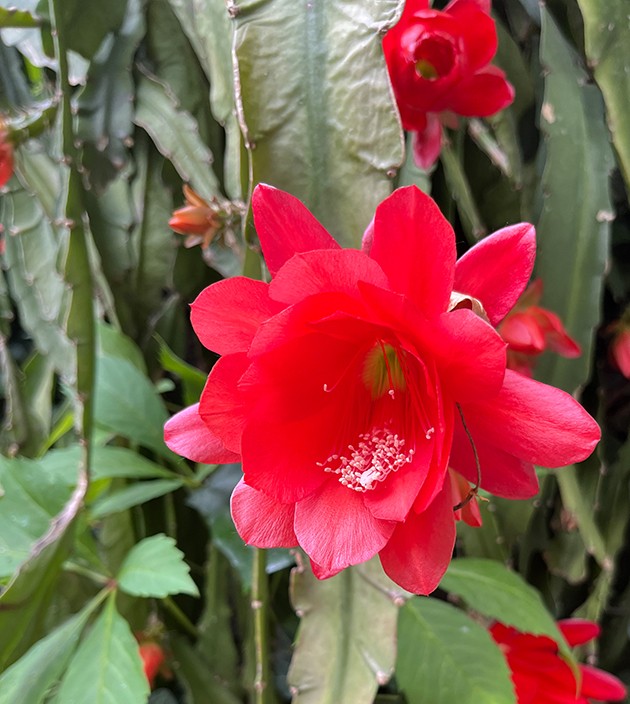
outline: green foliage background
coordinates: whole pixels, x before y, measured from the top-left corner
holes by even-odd
[[[0,5],[0,110],[10,125],[16,148],[15,174],[0,197],[3,249],[0,276],[0,391],[3,409],[0,448],[0,703],[144,703],[149,695],[133,633],[150,630],[164,647],[169,666],[149,699],[153,704],[266,702],[381,704],[515,703],[505,662],[481,625],[497,618],[529,632],[549,634],[568,653],[553,619],[574,614],[600,621],[604,631],[595,653],[601,665],[630,682],[630,574],[628,570],[630,479],[630,385],[610,363],[611,325],[630,303],[630,125],[630,30],[627,0],[494,0],[500,43],[497,60],[517,90],[514,105],[489,120],[462,120],[432,174],[416,169],[405,146],[381,51],[381,38],[401,14],[403,0],[107,0],[18,0]],[[267,182],[299,196],[344,246],[357,246],[377,204],[397,185],[415,183],[431,193],[456,229],[461,252],[492,230],[527,219],[538,231],[537,275],[545,282],[543,305],[559,314],[584,351],[580,360],[544,357],[537,378],[575,393],[603,425],[600,450],[582,465],[541,473],[541,495],[532,501],[512,502],[493,498],[482,504],[483,528],[460,526],[456,558],[435,598],[410,598],[387,579],[376,562],[358,566],[322,583],[313,578],[302,556],[285,550],[257,551],[244,547],[229,518],[229,495],[240,474],[238,466],[192,466],[165,448],[161,429],[169,414],[197,399],[214,358],[200,347],[188,323],[188,304],[205,285],[240,272],[258,278],[264,273],[247,204],[255,183]],[[185,248],[166,223],[181,201],[184,181],[206,198],[245,203],[244,217],[205,251]]]

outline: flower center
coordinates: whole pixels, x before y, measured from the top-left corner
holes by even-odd
[[[363,380],[375,400],[379,399],[387,393],[394,399],[396,390],[404,391],[407,386],[398,351],[391,345],[379,340],[366,356],[363,367]]]
[[[453,68],[455,63],[455,56],[453,44],[445,38],[438,36],[431,36],[420,41],[415,48],[414,54],[415,66],[417,73],[423,78],[430,80],[441,78],[449,74]]]
[[[386,428],[377,428],[368,433],[360,434],[357,446],[350,444],[347,448],[347,456],[335,454],[331,456],[323,463],[317,462],[318,466],[323,467],[325,473],[338,474],[340,483],[355,491],[362,492],[375,488],[376,484],[383,481],[390,473],[395,472],[407,463],[411,463],[414,455],[414,449],[404,450],[405,440],[397,434]]]

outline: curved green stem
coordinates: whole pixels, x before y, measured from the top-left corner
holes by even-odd
[[[264,549],[254,548],[253,572],[251,602],[254,624],[255,669],[254,690],[255,704],[268,704],[271,700],[269,686],[270,679],[268,629],[268,586],[266,570],[266,555]]]

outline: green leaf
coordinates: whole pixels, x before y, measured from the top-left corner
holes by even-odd
[[[79,639],[80,635],[90,616],[100,601],[94,598],[87,606],[29,649],[27,653],[3,673],[0,677],[0,704],[39,704],[44,701],[51,687],[61,676]]]
[[[630,130],[628,126],[628,106],[630,102],[630,73],[628,69],[630,62],[630,47],[628,43],[628,6],[626,0],[577,0],[584,20],[585,47],[587,58],[594,71],[595,79],[603,94],[607,110],[607,122],[625,179],[628,191],[630,191]]]
[[[8,8],[0,7],[0,28],[5,28],[9,27],[16,28],[31,28],[38,27],[41,21],[38,17],[33,15],[29,12],[12,7]]]
[[[341,701],[356,704],[371,704],[379,684],[385,684],[393,673],[396,643],[396,626],[398,607],[408,595],[386,577],[377,559],[345,570],[332,578],[323,581],[317,580],[307,567],[308,561],[305,557],[305,565],[292,571],[291,599],[293,606],[301,621],[293,657],[287,678],[294,694],[293,704],[336,704]]]
[[[119,615],[115,606],[115,595],[112,595],[84,641],[80,645],[71,661],[54,702],[58,704],[124,704],[145,704],[149,695],[149,686],[143,671],[137,643],[126,620]]]
[[[571,392],[586,382],[590,374],[593,349],[593,332],[601,317],[602,286],[608,252],[610,221],[613,215],[608,186],[608,178],[613,162],[600,93],[596,87],[588,84],[586,73],[577,65],[576,55],[559,31],[548,11],[542,7],[541,61],[546,68],[544,97],[541,112],[541,126],[545,135],[546,159],[542,178],[543,210],[538,223],[538,253],[536,271],[544,283],[543,305],[559,315],[570,335],[580,343],[583,354],[577,359],[567,360],[556,354],[545,355],[538,366],[537,375],[540,379]]]
[[[123,333],[115,328],[100,321],[97,325],[99,355],[114,358],[118,358],[126,360],[135,366],[143,374],[147,373],[146,364],[142,353],[133,340]]]
[[[158,342],[160,347],[159,356],[160,363],[163,369],[176,375],[182,381],[184,401],[185,405],[192,405],[198,401],[207,379],[207,375],[202,373],[197,369],[183,360],[174,353],[163,339],[158,337]]]
[[[486,629],[474,622],[461,611],[450,605],[432,598],[413,597],[401,611],[399,622],[399,651],[396,667],[397,680],[409,704],[517,704],[506,660]]]
[[[218,194],[219,187],[212,168],[213,157],[210,151],[200,138],[198,125],[188,113],[179,110],[173,99],[162,85],[146,76],[141,76],[137,89],[135,122],[149,134],[160,152],[172,162],[183,180],[187,182],[204,198],[209,199]]]
[[[0,482],[3,492],[0,498],[0,578],[10,576],[27,560],[35,542],[46,533],[54,517],[60,513],[72,495],[77,479],[78,454],[71,461],[55,466],[44,460],[30,460],[23,458],[10,459],[0,456]]]
[[[162,401],[148,378],[131,363],[125,359],[103,356],[98,359],[97,366],[94,415],[97,425],[154,451],[167,459],[171,459],[175,457],[165,445],[163,439],[163,426],[167,419],[168,415]]]
[[[3,635],[0,645],[0,670],[20,657],[40,635],[43,619],[53,592],[62,564],[67,558],[72,547],[72,528],[76,515],[81,507],[87,486],[87,477],[82,474],[71,497],[51,522],[46,533],[33,545],[27,557],[19,567],[0,596],[0,631]]]
[[[141,541],[130,551],[124,561],[117,578],[118,585],[121,589],[129,594],[137,596],[163,598],[169,595],[182,593],[199,596],[197,587],[189,574],[189,568],[184,559],[184,555],[177,547],[174,539],[163,534],[157,534]]]
[[[403,6],[402,0],[365,0],[359,4],[340,1],[303,3],[274,0],[240,0],[235,20],[234,48],[237,74],[236,93],[237,107],[246,145],[250,151],[253,183],[264,182],[288,191],[303,200],[315,215],[343,246],[359,246],[363,232],[373,216],[376,206],[391,193],[391,180],[403,160],[403,138],[388,79],[381,44],[382,34],[397,21]]]
[[[160,480],[141,482],[133,484],[97,500],[90,508],[92,518],[99,519],[112,514],[117,513],[159,497],[171,492],[183,486],[184,481],[176,479],[164,479]]]
[[[566,647],[564,639],[551,616],[545,607],[538,592],[524,581],[522,577],[494,560],[475,558],[458,558],[453,560],[441,582],[440,587],[462,598],[470,608],[488,617],[528,633],[549,636],[561,646]]]

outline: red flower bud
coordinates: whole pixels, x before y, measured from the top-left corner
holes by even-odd
[[[8,134],[1,120],[0,121],[0,188],[4,186],[10,179],[13,173],[13,148],[12,144],[8,139]]]
[[[185,246],[190,247],[200,243],[204,249],[209,246],[221,226],[221,220],[219,216],[219,207],[217,203],[208,203],[188,185],[184,185],[183,190],[187,205],[174,211],[169,223],[170,227],[179,234],[186,235]]]
[[[163,664],[165,659],[164,653],[160,645],[154,642],[147,641],[139,644],[139,651],[143,664],[143,670],[151,688],[155,687],[154,686],[155,679]]]

